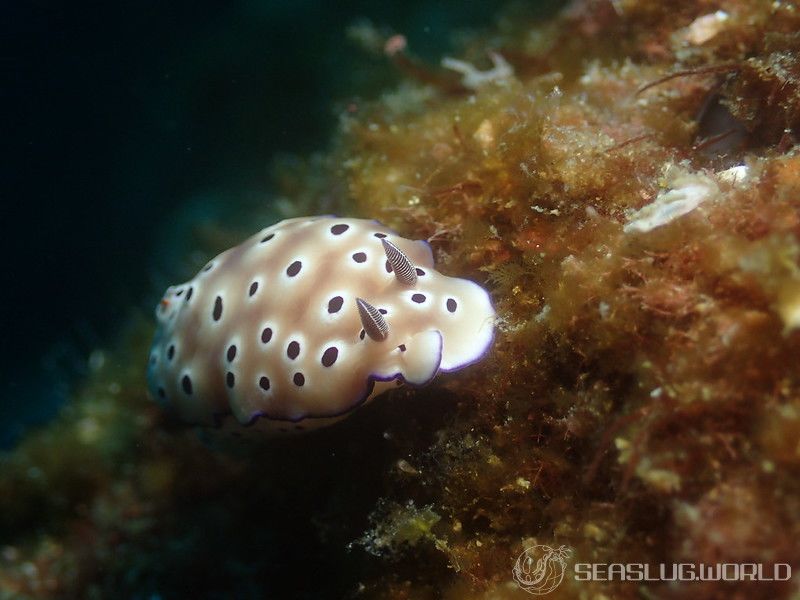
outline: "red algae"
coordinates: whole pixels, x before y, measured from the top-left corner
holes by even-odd
[[[487,367],[448,384],[463,400],[449,425],[426,453],[416,492],[440,516],[432,543],[447,558],[454,597],[514,597],[509,566],[528,540],[571,547],[580,562],[785,562],[796,566],[797,545],[785,531],[797,531],[800,515],[792,498],[797,486],[794,401],[798,390],[798,259],[795,137],[797,133],[797,7],[790,3],[663,4],[636,2],[578,2],[553,23],[537,26],[507,25],[500,37],[518,76],[463,98],[443,98],[410,116],[381,111],[347,119],[341,159],[355,204],[400,228],[431,234],[442,229],[451,235],[431,240],[435,250],[453,271],[484,279],[494,291],[502,331]],[[565,594],[602,593],[614,597],[635,593],[637,583],[564,582]],[[735,593],[735,584],[683,584],[669,597],[711,597]],[[791,591],[787,584],[750,584],[740,589],[750,597],[783,597]],[[649,593],[666,594],[666,584],[653,583]],[[564,40],[573,26],[586,33]],[[547,64],[547,70],[529,72],[532,64]]]

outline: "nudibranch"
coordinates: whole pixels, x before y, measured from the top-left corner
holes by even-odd
[[[495,313],[487,291],[472,281],[442,275],[435,270],[432,252],[427,242],[408,240],[376,221],[324,216],[288,219],[267,228],[209,261],[191,281],[168,288],[156,310],[158,325],[149,359],[148,380],[151,394],[189,423],[218,426],[229,421],[268,430],[307,429],[329,425],[390,387],[403,383],[425,385],[440,372],[454,371],[479,360],[487,351],[493,339]]]

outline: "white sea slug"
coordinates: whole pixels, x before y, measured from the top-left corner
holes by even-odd
[[[444,276],[436,271],[428,243],[405,239],[376,221],[329,217],[291,218],[270,227],[213,259],[189,282],[168,288],[156,310],[158,325],[149,360],[148,379],[151,394],[188,422],[220,426],[231,414],[239,424],[268,430],[309,429],[330,424],[390,387],[403,383],[426,385],[439,372],[455,371],[482,358],[493,340],[495,314],[487,292],[472,281]]]

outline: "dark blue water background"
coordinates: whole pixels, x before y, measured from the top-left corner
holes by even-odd
[[[435,63],[452,48],[449,41],[454,29],[489,26],[500,2],[405,0],[401,2],[260,2],[255,0],[172,2],[145,0],[138,2],[20,2],[4,4],[1,60],[5,151],[2,163],[2,256],[4,264],[0,324],[0,447],[8,447],[32,424],[47,420],[68,396],[71,382],[82,375],[92,350],[111,341],[134,305],[149,309],[166,277],[187,277],[190,273],[170,273],[178,254],[191,250],[164,238],[180,240],[188,221],[235,218],[240,198],[270,197],[269,162],[276,151],[303,154],[324,147],[336,123],[336,104],[354,96],[369,97],[400,79],[388,64],[363,52],[346,40],[345,28],[360,16],[406,34],[415,53]]]

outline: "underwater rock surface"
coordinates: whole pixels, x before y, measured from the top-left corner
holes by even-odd
[[[570,548],[570,561],[610,563],[785,563],[800,569],[800,154],[800,8],[795,2],[659,2],[649,0],[575,1],[555,19],[539,23],[513,11],[499,16],[495,28],[466,40],[457,73],[414,61],[412,47],[390,57],[410,81],[379,99],[347,106],[331,151],[281,181],[304,213],[326,197],[326,211],[373,217],[413,239],[429,239],[441,271],[486,283],[497,309],[500,330],[487,360],[421,391],[399,390],[334,427],[310,435],[217,449],[168,419],[146,399],[142,360],[153,330],[146,317],[132,316],[128,334],[113,348],[97,355],[93,371],[60,418],[0,457],[0,598],[186,597],[186,581],[204,597],[524,598],[511,573],[518,556],[533,544]],[[582,581],[566,576],[551,598],[790,598],[797,594],[796,582],[658,582]]]

